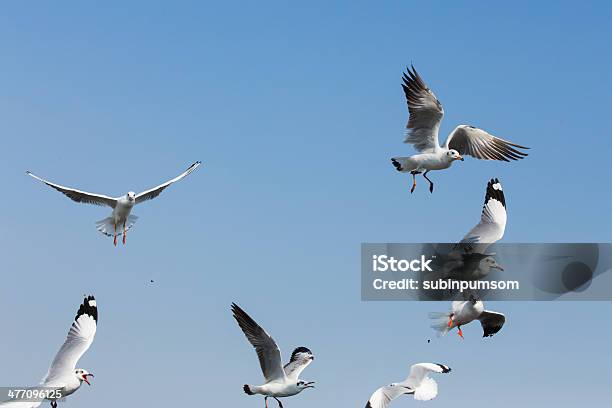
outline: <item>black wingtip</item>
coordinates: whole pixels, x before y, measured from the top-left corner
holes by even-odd
[[[303,353],[307,354],[312,355],[312,353],[310,349],[306,347],[302,346],[298,346],[292,353],[292,354],[290,358],[290,362],[292,362],[296,360],[298,354]]]
[[[79,319],[80,316],[86,315],[91,316],[97,323],[98,319],[98,313],[96,301],[93,295],[89,295],[84,298],[83,302],[80,306],[75,317],[75,321]]]
[[[234,316],[238,313],[243,312],[245,312],[234,302],[232,302],[231,305],[231,311],[233,312]]]
[[[502,204],[505,209],[506,207],[506,203],[502,185],[498,178],[493,178],[487,183],[487,187],[485,197],[484,205],[486,206],[489,200],[493,199],[498,201]]]
[[[238,325],[242,328],[244,323],[247,322],[250,324],[256,324],[254,320],[241,308],[235,303],[232,303],[231,308],[234,319],[237,321]]]
[[[436,363],[436,365],[437,365],[442,369],[442,373],[448,373],[452,371],[452,369],[451,368],[447,366],[442,364]]]

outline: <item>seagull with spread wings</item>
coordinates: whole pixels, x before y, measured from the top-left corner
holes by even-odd
[[[125,246],[127,232],[134,224],[138,217],[131,214],[131,210],[135,205],[154,198],[160,195],[162,191],[171,185],[187,176],[199,166],[202,162],[197,161],[186,170],[178,176],[153,188],[149,189],[138,194],[130,191],[123,196],[114,198],[109,196],[91,193],[59,185],[41,178],[28,171],[27,174],[64,194],[72,200],[79,203],[84,203],[102,206],[107,206],[113,209],[111,216],[97,222],[97,230],[108,236],[113,236],[113,240],[115,247],[117,244],[117,237],[123,234],[123,243]]]
[[[475,320],[479,320],[483,330],[483,337],[491,337],[502,329],[505,322],[505,316],[499,312],[488,311],[484,309],[484,302],[471,295],[468,301],[452,301],[451,312],[442,314],[436,313],[431,313],[430,318],[439,320],[431,326],[442,335],[444,335],[457,326],[459,337],[463,338],[463,333],[461,327]]]
[[[233,302],[231,308],[235,319],[249,341],[256,350],[265,381],[262,386],[244,385],[243,389],[246,394],[251,395],[260,394],[265,396],[265,408],[269,407],[267,401],[270,396],[277,401],[280,408],[283,408],[282,402],[277,398],[296,395],[308,388],[314,388],[314,382],[299,380],[300,373],[315,359],[312,353],[307,347],[299,347],[294,350],[288,363],[283,366],[279,347],[272,337],[261,327],[243,310]]]
[[[385,408],[395,399],[402,395],[408,394],[412,394],[415,400],[423,401],[427,401],[436,397],[438,393],[438,387],[436,381],[428,376],[432,373],[448,373],[452,370],[447,366],[441,364],[431,363],[420,363],[412,366],[408,378],[399,383],[393,383],[387,386],[381,387],[374,392],[366,404],[365,408]]]
[[[441,121],[444,115],[444,110],[440,102],[428,87],[413,67],[403,75],[403,88],[408,105],[409,115],[405,143],[413,144],[419,154],[408,157],[391,158],[392,163],[399,172],[409,172],[413,177],[411,192],[416,188],[416,175],[422,173],[424,177],[429,183],[429,190],[433,193],[433,182],[427,177],[428,171],[448,169],[454,161],[464,160],[463,156],[468,155],[478,159],[503,161],[518,160],[528,155],[519,149],[529,149],[492,135],[481,129],[467,125],[458,125],[447,138],[443,146],[439,144],[438,135]]]
[[[91,386],[88,377],[94,376],[86,370],[75,367],[77,363],[93,342],[97,327],[98,313],[96,301],[93,296],[86,296],[79,308],[69,331],[67,338],[55,357],[47,374],[38,387],[31,390],[46,391],[54,390],[56,398],[49,398],[52,408],[57,408],[57,399],[61,399],[77,391],[84,382]],[[34,408],[42,405],[42,400],[30,401],[17,398],[9,401],[0,402],[0,408]]]
[[[474,226],[455,247],[451,256],[462,261],[451,270],[447,268],[449,272],[447,277],[454,279],[467,280],[475,280],[483,278],[493,269],[504,271],[503,267],[497,263],[494,257],[495,253],[486,253],[489,246],[500,240],[504,235],[507,218],[506,202],[502,185],[498,178],[493,178],[487,184],[484,203],[479,223]]]

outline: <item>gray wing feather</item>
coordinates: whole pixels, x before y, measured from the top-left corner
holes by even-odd
[[[403,73],[403,82],[402,87],[404,91],[409,111],[409,119],[406,126],[408,130],[406,136],[405,143],[414,144],[416,149],[423,152],[435,150],[439,148],[438,134],[440,123],[444,115],[444,111],[441,104],[433,93],[427,86],[413,66],[411,70],[407,68],[407,73]]]
[[[108,206],[112,208],[115,208],[117,201],[115,198],[109,197],[104,195],[91,193],[67,187],[48,181],[35,175],[29,171],[25,173],[62,193],[74,201],[80,203],[84,203],[102,206]]]
[[[457,150],[462,155],[469,155],[478,159],[506,161],[523,159],[528,154],[518,149],[530,149],[494,136],[481,129],[466,125],[460,125],[449,135],[445,143],[445,148]]]
[[[136,195],[135,202],[137,204],[155,198],[161,194],[161,192],[175,182],[180,180],[188,175],[196,169],[201,163],[199,160],[190,166],[182,173],[178,176],[160,185],[140,193]]]
[[[280,350],[272,337],[260,326],[243,310],[237,305],[233,303],[231,307],[235,319],[245,335],[256,351],[264,377],[267,382],[274,380],[285,378],[285,372],[282,365]]]

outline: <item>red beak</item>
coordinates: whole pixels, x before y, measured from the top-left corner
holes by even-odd
[[[94,375],[92,374],[84,374],[82,377],[84,382],[85,381],[90,387],[91,385],[92,384],[88,381],[87,377],[89,376],[94,377]]]

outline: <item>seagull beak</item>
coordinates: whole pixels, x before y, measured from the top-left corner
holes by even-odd
[[[457,159],[461,161],[464,161],[464,158],[462,156],[458,156]]]
[[[91,384],[88,380],[87,377],[89,376],[94,377],[94,375],[90,373],[88,374],[84,374],[82,377],[85,382],[90,386],[91,386]]]
[[[496,265],[493,267],[501,271],[504,271],[504,268],[500,265]]]

